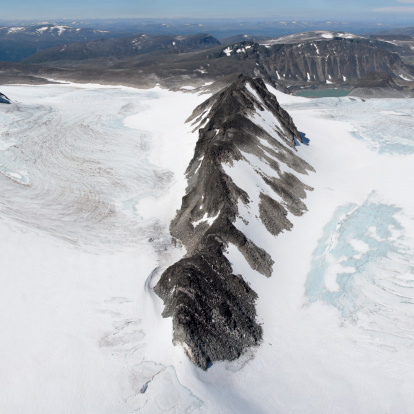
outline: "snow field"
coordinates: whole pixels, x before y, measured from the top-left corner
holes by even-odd
[[[294,227],[263,247],[272,254],[275,263],[273,276],[267,280],[251,270],[232,246],[229,250],[229,261],[237,263],[234,270],[242,272],[258,295],[258,316],[264,327],[264,341],[259,349],[253,351],[254,357],[236,377],[241,395],[247,395],[251,384],[259,384],[252,400],[261,406],[257,412],[306,413],[374,413],[378,412],[410,413],[413,401],[413,376],[410,362],[414,356],[412,351],[413,313],[410,304],[413,300],[412,243],[414,211],[409,183],[414,172],[410,153],[381,153],[371,144],[377,130],[371,129],[371,139],[355,138],[355,130],[359,132],[358,116],[355,123],[345,110],[353,105],[347,98],[331,99],[333,110],[325,100],[304,100],[276,92],[279,102],[289,112],[298,128],[311,140],[309,146],[298,146],[299,154],[317,170],[306,182],[314,188],[306,200],[308,211],[303,217],[292,217]],[[379,139],[391,140],[396,126],[392,118],[380,123]],[[366,101],[364,119],[374,127],[371,119],[377,117],[378,101]],[[413,103],[395,100],[387,103],[397,111]],[[386,237],[379,253],[373,237]],[[339,223],[347,218],[347,211],[352,219],[345,227]],[[339,297],[335,297],[342,278],[343,284]],[[361,268],[352,268],[351,261],[360,264]],[[224,365],[216,370],[224,375]],[[332,230],[326,231],[326,225],[331,222]],[[344,208],[344,213],[337,215],[339,208]],[[322,254],[325,268],[320,268]],[[348,122],[341,122],[344,113]]]
[[[22,86],[3,86],[13,97],[13,105],[1,107],[0,131],[2,144],[0,186],[4,195],[0,204],[0,238],[3,291],[0,300],[2,315],[0,326],[4,335],[0,348],[2,356],[0,411],[18,413],[113,413],[130,412],[145,407],[150,413],[177,407],[198,407],[201,403],[177,378],[173,360],[186,358],[171,342],[171,321],[161,318],[162,302],[151,290],[163,268],[182,257],[183,252],[171,245],[168,226],[180,204],[185,188],[184,172],[192,156],[195,142],[184,122],[193,108],[204,98],[182,93],[175,94],[158,89],[142,91],[126,88],[68,84],[38,87]],[[25,172],[27,183],[17,178]],[[171,111],[177,105],[183,112]]]
[[[171,345],[171,320],[161,318],[162,302],[151,290],[163,269],[185,253],[171,244],[167,228],[186,190],[184,172],[191,158],[197,137],[183,121],[204,98],[187,93],[70,84],[55,86],[4,86],[2,90],[15,104],[0,107],[0,189],[0,240],[3,289],[0,295],[2,369],[0,373],[0,411],[18,413],[192,413],[410,413],[414,402],[413,344],[412,275],[414,205],[410,189],[413,173],[411,128],[414,100],[361,100],[353,98],[305,99],[272,91],[311,144],[297,146],[298,152],[317,172],[299,178],[314,188],[305,201],[308,211],[302,217],[289,216],[295,227],[275,238],[252,227],[254,241],[266,249],[275,261],[273,275],[268,279],[252,270],[232,244],[227,253],[235,272],[243,275],[257,293],[258,321],[263,324],[264,342],[232,363],[217,363],[205,373],[191,364],[181,347]],[[245,174],[255,173],[252,164],[266,172],[266,164],[253,158],[243,160]],[[249,176],[239,184],[249,183],[252,192],[264,184]]]

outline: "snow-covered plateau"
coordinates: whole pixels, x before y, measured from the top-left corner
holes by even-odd
[[[162,319],[162,301],[152,290],[162,272],[186,252],[172,242],[168,229],[186,189],[185,170],[190,162],[198,136],[184,120],[209,96],[154,88],[150,90],[92,85],[63,84],[39,86],[10,85],[0,88],[13,104],[0,106],[0,258],[2,287],[0,295],[0,356],[0,413],[223,413],[327,413],[412,413],[414,400],[414,196],[411,192],[414,173],[414,99],[304,98],[285,95],[269,87],[311,143],[297,145],[298,155],[316,169],[300,179],[315,190],[307,192],[306,214],[290,217],[294,227],[274,237],[263,228],[250,228],[255,240],[275,261],[270,279],[251,269],[239,251],[230,244],[226,254],[235,273],[242,273],[257,295],[258,322],[263,326],[263,342],[232,362],[217,362],[205,372],[192,364],[181,346],[173,346],[171,318]]]

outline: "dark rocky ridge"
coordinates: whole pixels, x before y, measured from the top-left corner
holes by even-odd
[[[281,171],[281,164],[286,165],[299,174],[305,174],[313,168],[296,155],[295,140],[303,140],[288,113],[281,108],[273,94],[269,93],[263,81],[240,75],[232,84],[216,94],[195,109],[189,120],[200,131],[193,158],[187,170],[188,187],[182,201],[182,205],[170,227],[171,234],[187,248],[187,255],[164,272],[154,290],[165,302],[164,317],[173,317],[173,343],[183,345],[190,359],[201,368],[206,369],[212,361],[237,359],[246,347],[257,345],[262,337],[262,329],[256,321],[255,300],[257,296],[239,274],[235,275],[225,253],[230,243],[237,247],[251,267],[266,276],[271,276],[274,263],[270,255],[243,234],[236,225],[236,220],[248,221],[239,212],[238,202],[247,205],[259,204],[260,220],[271,234],[276,235],[293,227],[287,217],[288,211],[295,215],[300,215],[307,210],[303,200],[306,196],[305,190],[312,190],[291,173]],[[239,160],[250,175],[257,174],[282,199],[282,203],[261,192],[259,200],[251,199],[252,195],[239,187],[225,171],[222,165],[234,166]],[[273,125],[274,134],[270,135],[253,117],[258,113],[265,113],[277,120],[278,126]],[[266,162],[274,172],[270,177],[249,163],[245,154],[251,154]]]
[[[5,95],[1,93],[0,94],[0,103],[4,103],[9,104],[11,103],[9,98]]]

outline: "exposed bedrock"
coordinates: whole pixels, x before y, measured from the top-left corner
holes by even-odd
[[[310,36],[319,32],[309,32],[268,41],[268,44],[262,45],[252,42],[240,42],[222,49],[221,58],[241,62],[252,60],[256,61],[255,70],[263,78],[289,87],[327,85],[331,84],[349,86],[354,86],[365,76],[377,72],[384,72],[396,79],[399,83],[404,84],[413,79],[414,73],[412,67],[404,63],[398,54],[383,48],[384,42],[375,42],[369,39],[344,33],[340,36],[328,32],[314,36]]]
[[[314,169],[297,155],[294,142],[301,141],[301,136],[288,113],[280,107],[275,96],[268,91],[262,80],[240,75],[235,82],[213,96],[195,109],[189,120],[200,131],[193,158],[187,170],[188,186],[180,208],[170,227],[171,234],[186,247],[187,253],[184,258],[170,267],[164,272],[154,290],[165,302],[164,317],[173,317],[173,342],[184,347],[190,359],[201,368],[206,369],[212,361],[233,360],[239,357],[245,348],[259,343],[262,337],[262,330],[256,321],[255,300],[257,296],[240,275],[235,275],[226,254],[230,244],[236,246],[251,268],[268,277],[272,275],[274,262],[270,254],[245,235],[243,231],[243,225],[259,225],[274,236],[293,227],[288,214],[299,216],[306,211],[306,190],[312,190],[295,175],[303,176]],[[238,180],[239,175],[246,178],[242,181]]]
[[[316,83],[339,83],[354,84],[367,74],[382,71],[389,74],[412,73],[411,69],[403,63],[398,55],[379,48],[367,39],[347,39],[335,38],[331,40],[284,45],[275,45],[266,50],[265,54],[262,58],[262,63],[268,73],[277,73],[279,81],[283,80]]]
[[[245,347],[257,344],[262,336],[262,328],[255,322],[256,314],[254,303],[257,295],[239,275],[232,274],[231,266],[223,254],[223,246],[218,242],[212,241],[211,245],[205,248],[203,252],[198,252],[180,261],[167,269],[156,289],[157,294],[165,300],[164,317],[173,317],[173,343],[183,345],[188,355],[192,361],[203,369],[207,369],[211,361],[222,360],[233,360],[239,357]]]
[[[4,103],[9,104],[11,103],[9,98],[3,94],[1,92],[0,94],[0,103]]]

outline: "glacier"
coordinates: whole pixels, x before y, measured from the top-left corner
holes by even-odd
[[[364,100],[350,97],[310,99],[286,95],[267,86],[311,143],[297,146],[298,155],[315,168],[303,181],[315,190],[307,194],[305,216],[289,216],[294,228],[275,237],[265,236],[260,241],[275,261],[273,276],[267,279],[250,268],[236,248],[230,244],[226,254],[236,272],[241,271],[257,294],[258,321],[264,327],[261,347],[250,349],[236,362],[217,362],[205,372],[192,365],[181,347],[172,346],[171,320],[161,318],[162,302],[152,290],[163,270],[186,252],[169,237],[168,226],[179,207],[186,188],[185,170],[192,157],[197,136],[184,121],[207,96],[186,91],[170,92],[157,87],[149,90],[95,85],[62,84],[41,86],[7,85],[1,89],[13,102],[0,107],[0,250],[1,277],[0,312],[2,369],[0,373],[0,411],[18,413],[130,413],[134,412],[153,413],[410,413],[414,402],[414,374],[412,370],[414,330],[413,292],[414,212],[411,184],[414,173],[412,127],[414,112],[414,99]],[[265,169],[264,163],[252,157],[249,164]],[[258,239],[262,229],[253,227],[249,231]]]

